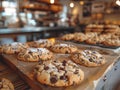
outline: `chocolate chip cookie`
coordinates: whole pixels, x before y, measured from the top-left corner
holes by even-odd
[[[91,44],[95,45],[99,43],[99,38],[97,37],[92,37],[94,38],[90,38],[85,41],[87,44]]]
[[[59,43],[61,44],[55,44],[54,46],[50,47],[50,50],[54,51],[53,52],[66,54],[73,53],[77,51],[77,47],[71,44]]]
[[[0,46],[0,52],[2,53],[9,54],[13,54],[18,53],[23,50],[29,47],[28,45],[23,43],[18,42],[14,42],[10,44],[7,44]]]
[[[85,34],[83,33],[74,33],[74,41],[77,42],[84,42],[87,38]]]
[[[47,49],[45,48],[29,48],[25,50],[17,54],[19,55],[17,56],[18,60],[25,61],[31,61],[31,62],[35,61],[44,60],[48,60],[52,59],[53,55],[54,54]]]
[[[77,63],[82,65],[86,66],[90,67],[89,66],[93,67],[91,66],[99,66],[105,64],[105,59],[99,52],[95,51],[88,50],[84,50],[82,51],[77,52],[79,53],[75,53],[71,55],[72,60]]]
[[[62,36],[61,39],[64,40],[73,40],[74,36],[74,34],[66,34]]]
[[[5,78],[1,78],[0,81],[0,90],[14,90],[14,87],[10,80],[9,80]]]
[[[27,43],[29,44],[29,46],[37,48],[47,48],[54,45],[55,44],[55,40],[51,39],[42,39],[35,41]]]
[[[114,46],[119,47],[120,45],[120,39],[106,39],[106,41],[103,41],[102,44],[106,46]]]
[[[36,66],[34,70],[37,81],[43,84],[49,85],[52,86],[60,87],[64,86],[68,86],[81,83],[83,81],[84,77],[84,72],[80,69],[79,65],[76,64],[70,60],[61,60],[63,61],[57,60],[53,60],[55,61],[47,62],[48,63],[44,62],[46,63],[42,62],[41,64],[41,62]]]

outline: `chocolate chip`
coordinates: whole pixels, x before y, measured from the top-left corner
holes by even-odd
[[[52,48],[52,46],[49,46],[49,48]]]
[[[49,68],[50,67],[46,66],[45,65],[44,70],[48,70]]]
[[[64,70],[64,68],[62,67],[58,68],[61,70]]]
[[[34,53],[30,51],[29,51],[30,54]]]
[[[59,47],[59,49],[62,49],[62,47]]]
[[[35,67],[35,70],[38,71],[40,69],[37,67]]]
[[[82,59],[81,58],[81,63],[85,64],[84,63],[86,62]]]
[[[62,63],[63,66],[66,66],[67,61],[66,63],[65,59]]]
[[[43,64],[43,61],[41,60],[39,60],[38,64],[39,62],[39,65]]]
[[[79,72],[79,70],[77,70],[73,73],[76,74],[80,73]]]
[[[51,76],[50,81],[52,84],[55,84],[58,80],[57,76],[55,75],[53,76]]]
[[[91,58],[89,58],[89,61],[92,62],[94,60]]]
[[[64,75],[65,76],[60,76],[61,81],[62,80],[66,80],[67,81],[68,80],[68,76]]]
[[[56,63],[58,61],[53,61]]]
[[[91,52],[95,54],[96,54],[96,51]]]
[[[97,59],[95,58],[97,57],[92,57],[93,60]]]
[[[103,59],[103,57],[100,57],[100,59]]]
[[[68,54],[69,52],[70,51],[66,51],[65,54]]]

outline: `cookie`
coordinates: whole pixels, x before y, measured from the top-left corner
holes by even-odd
[[[75,33],[74,36],[74,41],[79,42],[84,42],[86,39],[86,35],[83,33]]]
[[[73,40],[74,36],[74,34],[66,34],[62,36],[61,39],[64,40]]]
[[[106,46],[114,46],[119,47],[120,45],[120,39],[108,39],[102,42],[102,44]]]
[[[111,38],[112,34],[102,34],[99,36],[102,40],[102,38],[105,40]]]
[[[94,32],[101,33],[103,30],[104,26],[102,25],[92,24],[90,24],[86,26],[85,31],[86,32]]]
[[[72,54],[71,57],[73,61],[79,64],[90,67],[99,66],[105,64],[105,59],[100,53],[96,51],[84,50],[82,51],[80,51],[77,53]]]
[[[18,53],[25,49],[29,47],[27,44],[22,43],[18,42],[13,42],[15,43],[7,44],[0,46],[0,52],[2,53],[9,54],[13,54]]]
[[[120,38],[120,28],[119,31],[114,34]]]
[[[93,38],[93,37],[97,37],[98,35],[98,33],[94,32],[88,32],[90,33],[85,33],[85,35],[86,39]]]
[[[93,32],[102,33],[103,31],[103,29],[92,29],[91,32]]]
[[[92,29],[90,28],[85,28],[85,33],[92,32]]]
[[[1,78],[0,81],[0,90],[14,90],[14,87],[10,80],[9,80],[5,78]]]
[[[47,49],[45,48],[29,48],[19,53],[18,54],[17,56],[18,60],[25,61],[34,62],[35,61],[44,60],[48,60],[52,59],[53,55],[54,54]]]
[[[99,37],[92,37],[94,38],[90,38],[85,41],[87,44],[91,44],[95,45],[99,43]]]
[[[41,48],[47,48],[54,45],[55,44],[55,40],[53,39],[41,39],[36,41],[30,42],[28,43],[30,47]]]
[[[54,46],[50,47],[50,50],[54,51],[53,52],[66,54],[73,53],[77,51],[77,47],[71,44],[65,44],[61,43],[59,44],[55,44]]]
[[[64,60],[62,61],[58,60],[54,60],[56,61],[52,61],[47,63],[45,62],[46,63],[41,63],[36,66],[34,70],[35,72],[35,76],[38,82],[40,82],[40,83],[52,86],[59,87],[68,86],[81,83],[83,81],[84,77],[84,72],[82,71],[78,65],[73,62],[69,60]]]
[[[119,31],[119,26],[115,25],[105,25],[104,28],[104,33],[115,33]]]

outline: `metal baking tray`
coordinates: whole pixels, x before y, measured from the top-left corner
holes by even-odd
[[[4,61],[13,69],[33,88],[33,90],[93,90],[94,86],[93,87],[93,82],[98,79],[101,78],[101,77],[108,68],[113,64],[115,63],[119,56],[118,54],[113,52],[114,51],[105,50],[101,48],[96,47],[92,47],[85,45],[74,44],[79,48],[77,49],[85,49],[96,50],[100,52],[105,57],[106,61],[107,62],[103,65],[98,67],[89,67],[81,66],[80,64],[81,69],[84,71],[85,77],[84,81],[81,83],[77,85],[65,87],[53,87],[46,85],[44,85],[38,82],[35,78],[33,73],[33,69],[37,63],[38,62],[25,62],[17,60],[16,55],[4,55],[6,54],[1,55]],[[53,58],[57,60],[60,59],[70,59],[69,54],[56,54],[55,52],[55,58]],[[67,41],[66,43],[68,43]]]
[[[108,46],[101,44],[89,44],[85,42],[81,42],[72,40],[61,40],[60,36],[59,38],[56,38],[56,40],[61,41],[68,42],[72,42],[78,44],[88,45],[93,46],[98,46],[104,48],[112,49],[116,49],[120,48],[120,46]]]

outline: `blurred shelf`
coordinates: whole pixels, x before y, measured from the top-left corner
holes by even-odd
[[[36,6],[23,6],[22,9],[33,10],[48,11],[50,11],[56,13],[62,10],[62,6],[50,5],[49,7],[45,7],[39,6],[40,7]]]
[[[55,13],[56,13],[62,10],[62,4],[60,4],[59,0],[54,0],[56,1],[52,4],[51,5],[50,0],[24,0],[24,5],[20,7],[23,9],[32,10],[36,11],[34,10],[45,11],[49,11]]]
[[[54,4],[51,4],[50,1],[51,0],[39,0],[33,1],[35,0],[29,0],[35,2],[43,3],[51,5],[58,5],[62,6],[61,5],[58,0],[55,0]]]
[[[2,7],[0,7],[0,11],[3,11],[5,9]]]
[[[35,10],[48,11],[50,10],[46,7],[35,7],[27,6],[23,6],[22,9]]]

